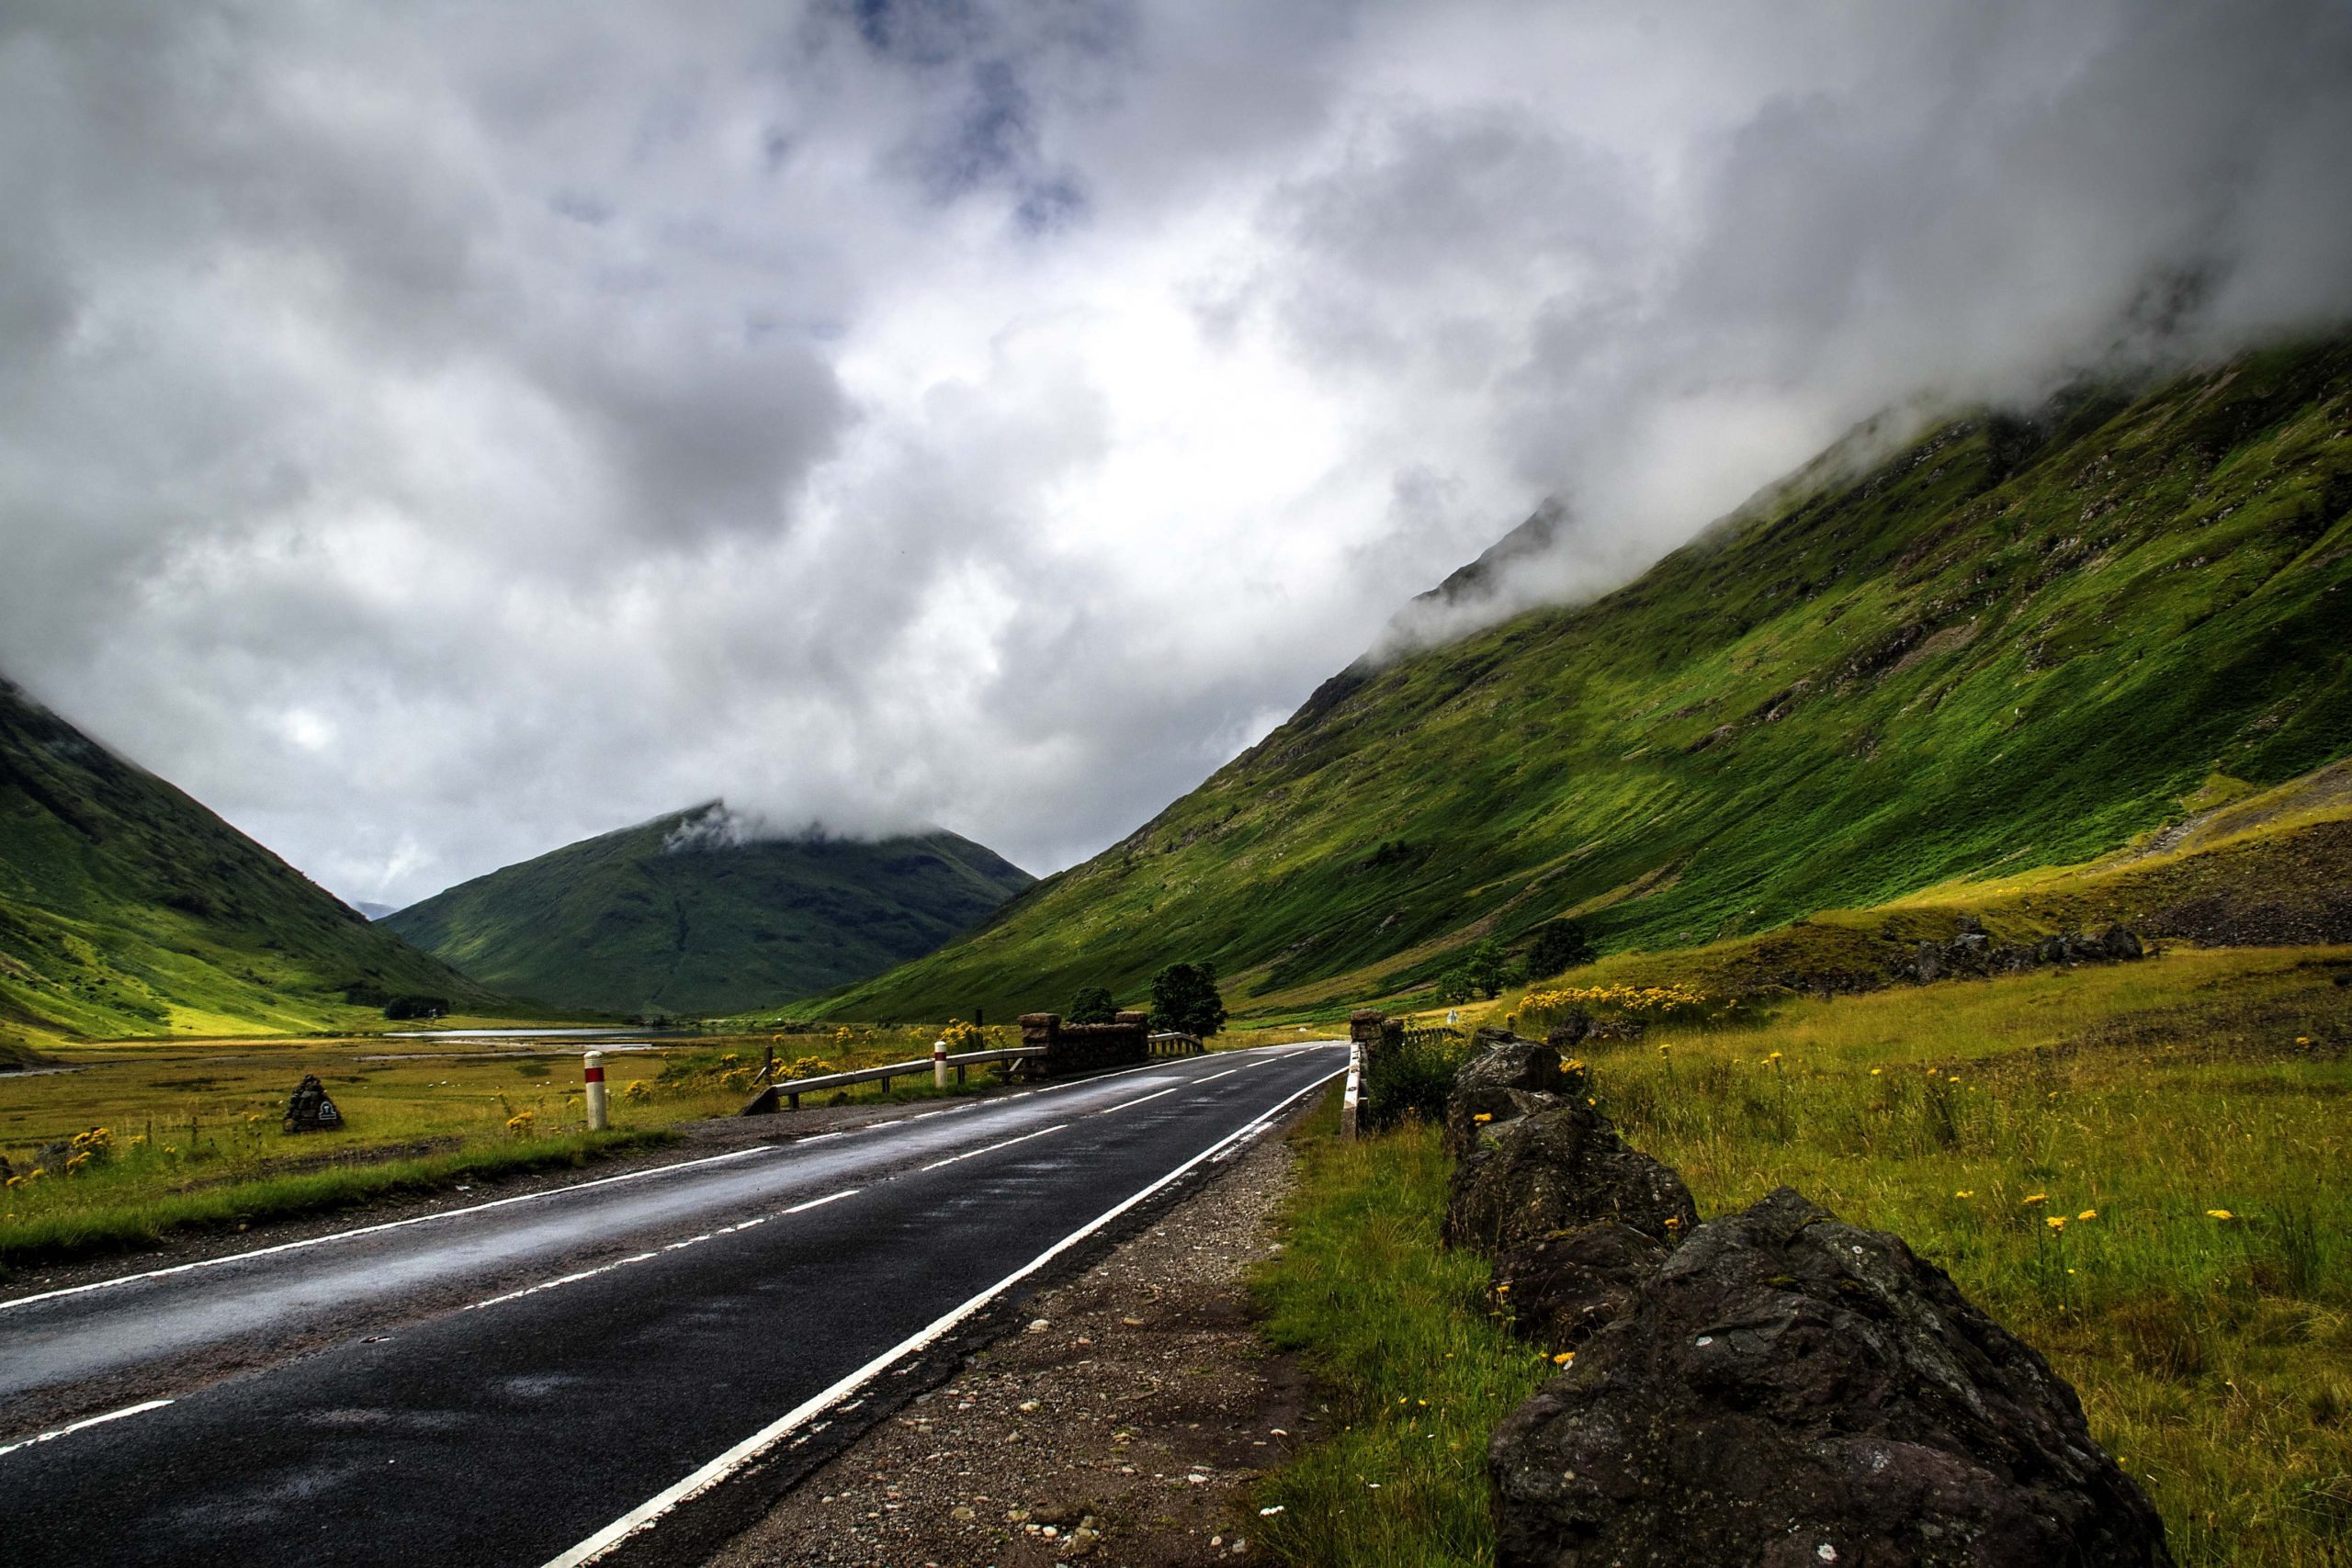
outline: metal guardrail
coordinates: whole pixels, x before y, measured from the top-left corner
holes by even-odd
[[[747,1115],[773,1113],[782,1100],[797,1111],[800,1095],[869,1082],[882,1082],[886,1091],[890,1078],[934,1072],[941,1062],[956,1068],[956,1079],[961,1084],[967,1066],[1044,1057],[1047,1053],[1043,1047],[1016,1047],[927,1057],[797,1079],[784,1079],[766,1085],[738,1114]]]

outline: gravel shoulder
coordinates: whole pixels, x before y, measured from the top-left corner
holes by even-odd
[[[1250,1266],[1280,1250],[1275,1221],[1295,1181],[1296,1153],[1285,1138],[1264,1137],[1221,1175],[1070,1279],[1039,1294],[1023,1310],[1026,1321],[796,1485],[758,1521],[708,1560],[707,1568],[772,1568],[801,1564],[1012,1568],[1068,1562],[1146,1568],[1253,1558],[1252,1483],[1329,1419],[1295,1359],[1271,1354],[1252,1329],[1246,1280]]]

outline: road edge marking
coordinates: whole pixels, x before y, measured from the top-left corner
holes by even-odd
[[[929,1346],[1012,1287],[1246,1135],[1253,1135],[1299,1100],[1341,1075],[1344,1068],[1319,1077],[1109,1210],[1067,1235],[1021,1267],[674,1483],[545,1564],[543,1568],[582,1568],[656,1523],[665,1514],[715,1487],[794,1429],[829,1408],[904,1357]]]
[[[85,1418],[59,1428],[0,1447],[0,1456],[54,1440],[78,1431],[163,1407],[174,1403],[173,1399],[164,1398],[149,1401]]]

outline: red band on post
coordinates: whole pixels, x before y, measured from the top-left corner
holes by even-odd
[[[605,1069],[601,1066],[585,1067],[585,1081],[592,1083],[600,1083],[605,1081]]]

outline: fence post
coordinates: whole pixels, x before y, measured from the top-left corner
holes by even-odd
[[[583,1066],[587,1122],[591,1131],[605,1130],[608,1126],[607,1095],[601,1051],[590,1050],[584,1054]]]
[[[1340,1136],[1346,1140],[1353,1140],[1358,1136],[1363,1054],[1362,1043],[1351,1041],[1347,1075],[1340,1114]]]
[[[943,1091],[949,1087],[949,1065],[946,1059],[948,1054],[946,1042],[942,1038],[934,1041],[933,1052],[934,1088]]]

